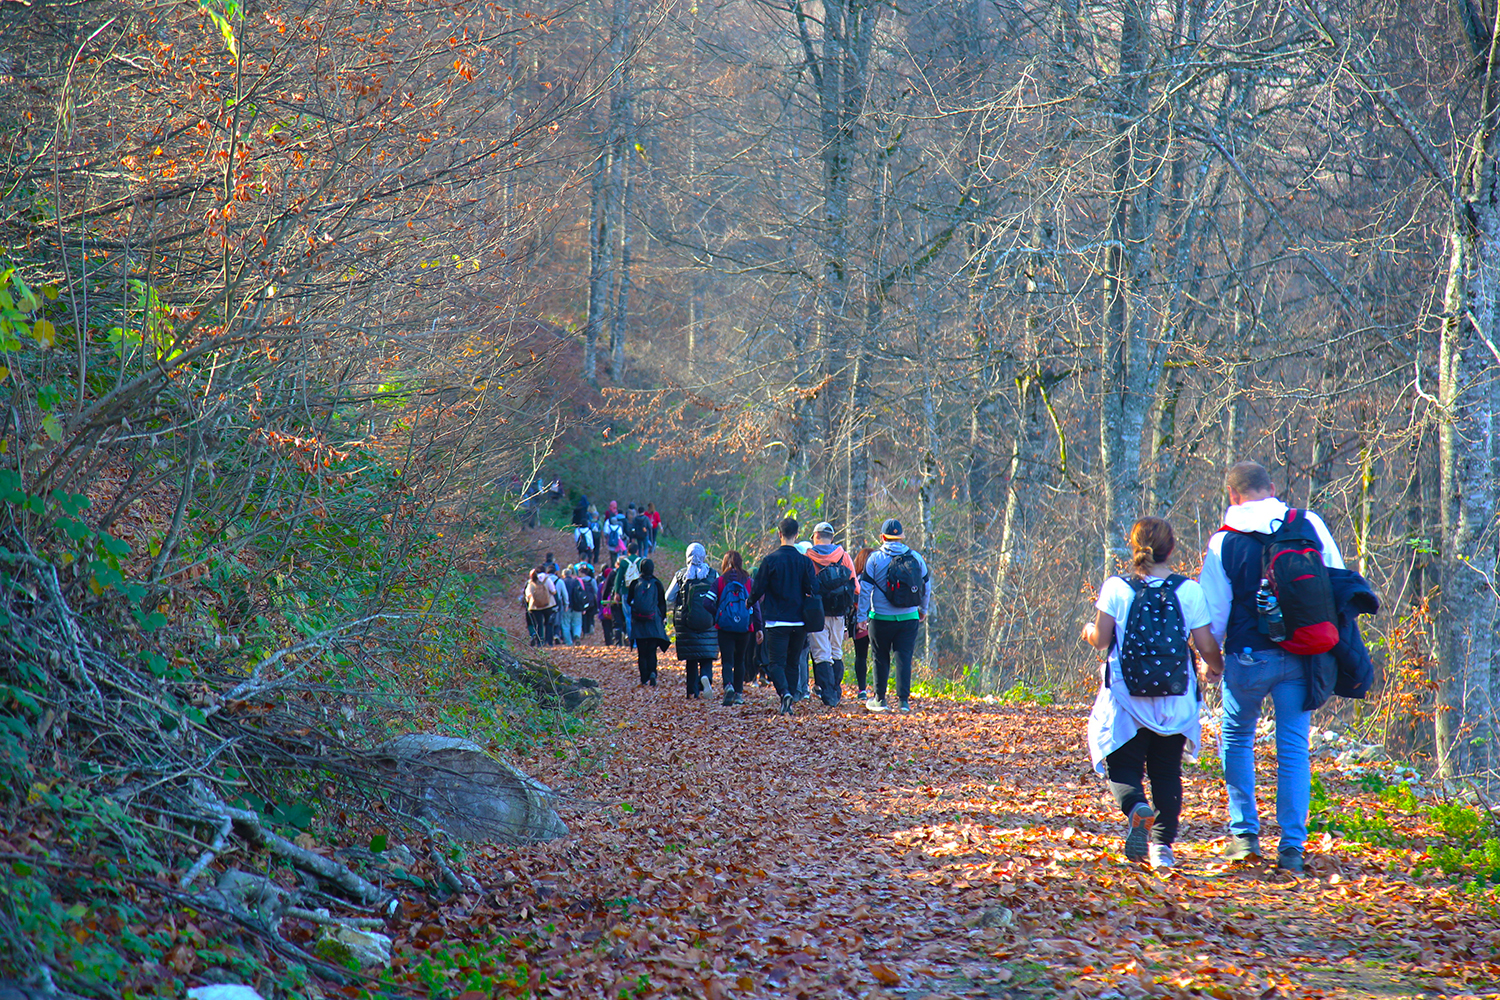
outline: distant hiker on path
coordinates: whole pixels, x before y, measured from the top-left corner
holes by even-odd
[[[885,520],[881,527],[882,547],[870,555],[860,580],[858,621],[867,623],[872,643],[875,674],[875,693],[865,706],[872,711],[885,711],[892,652],[897,660],[897,691],[900,711],[909,712],[913,652],[921,620],[926,616],[930,601],[930,579],[928,569],[921,556],[904,544],[904,528],[899,519]]]
[[[524,594],[530,637],[530,644],[536,647],[550,644],[551,629],[550,618],[554,614],[557,603],[556,597],[548,583],[542,567],[538,566],[530,572]]]
[[[854,667],[858,690],[857,698],[862,702],[868,701],[869,697],[867,682],[868,676],[868,653],[870,644],[868,622],[859,618],[859,609],[857,605],[848,614],[847,629],[853,640],[855,655]],[[856,578],[863,576],[870,556],[876,550],[864,546],[854,557],[853,564]]]
[[[639,576],[629,584],[626,593],[626,607],[637,652],[638,667],[641,685],[657,686],[657,660],[659,652],[669,648],[670,644],[665,629],[665,619],[667,608],[663,587],[654,575],[654,562],[650,559],[642,559],[639,565]]]
[[[1087,730],[1093,768],[1108,779],[1110,790],[1127,820],[1124,854],[1132,863],[1148,859],[1153,868],[1171,868],[1182,803],[1182,759],[1185,752],[1196,757],[1201,744],[1198,686],[1189,639],[1208,665],[1206,677],[1214,680],[1222,673],[1223,661],[1209,627],[1209,614],[1201,586],[1169,570],[1176,539],[1168,521],[1148,516],[1135,522],[1129,540],[1133,555],[1129,575],[1108,577],[1100,588],[1095,621],[1085,624],[1082,639],[1107,655]],[[1150,802],[1143,788],[1147,773],[1151,783]]]
[[[832,706],[839,704],[844,673],[843,648],[846,635],[846,616],[857,606],[859,589],[852,559],[843,547],[835,543],[833,525],[825,521],[814,527],[813,544],[806,554],[817,569],[816,578],[825,616],[825,629],[808,635],[816,689],[825,705]]]
[[[718,653],[718,637],[714,625],[717,575],[707,561],[705,547],[694,541],[686,549],[687,563],[674,577],[666,593],[666,601],[673,606],[676,657],[684,663],[686,674],[686,694],[688,698],[699,698],[704,691],[711,689],[713,662]]]
[[[1303,628],[1310,635],[1331,624],[1316,619],[1334,615],[1331,594],[1309,593],[1327,585],[1327,568],[1344,569],[1341,553],[1323,521],[1313,512],[1294,510],[1276,498],[1268,470],[1254,462],[1239,462],[1229,469],[1224,481],[1230,502],[1222,528],[1210,537],[1200,576],[1215,637],[1221,639],[1226,654],[1222,687],[1221,755],[1228,792],[1230,842],[1224,856],[1233,861],[1261,855],[1254,769],[1254,745],[1261,704],[1269,694],[1276,711],[1277,775],[1278,867],[1302,873],[1311,790],[1309,739],[1311,712],[1309,675],[1327,654],[1289,651]],[[1299,565],[1295,580],[1271,584],[1279,569]],[[1267,558],[1271,546],[1286,550]]]
[[[780,714],[792,715],[799,659],[802,655],[807,630],[803,602],[814,594],[816,583],[813,564],[795,545],[800,528],[796,518],[789,516],[781,520],[778,530],[781,546],[764,556],[754,575],[750,603],[762,602],[762,613],[765,620],[765,642],[769,659],[769,673],[780,700]]]

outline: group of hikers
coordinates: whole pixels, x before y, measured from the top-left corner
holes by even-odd
[[[588,562],[596,566],[604,562],[611,566],[628,553],[649,558],[655,550],[663,521],[653,502],[629,505],[621,512],[618,501],[610,501],[603,514],[584,495],[573,508],[571,521],[575,548],[580,562]]]
[[[701,542],[688,545],[685,565],[664,585],[652,557],[655,535],[622,537],[623,553],[612,552],[609,526],[619,509],[613,501],[604,519],[604,548],[611,558],[597,567],[586,561],[558,570],[551,554],[531,572],[524,595],[533,645],[572,644],[590,633],[595,615],[603,626],[603,643],[635,647],[641,686],[657,686],[659,654],[673,647],[685,666],[687,698],[699,698],[712,689],[714,660],[722,661],[722,705],[743,704],[746,684],[763,673],[775,687],[784,716],[815,692],[826,706],[841,703],[846,638],[852,637],[859,696],[871,711],[886,711],[893,657],[898,710],[910,711],[912,660],[918,628],[930,603],[930,574],[920,555],[906,546],[901,521],[892,518],[882,524],[880,548],[864,548],[853,556],[834,540],[835,528],[827,521],[815,525],[811,541],[798,542],[801,527],[795,517],[785,517],[778,526],[780,545],[764,556],[752,576],[738,551],[726,551],[713,567]],[[588,527],[586,500],[574,514],[586,520],[574,526],[581,557]],[[623,523],[655,509],[629,507]],[[868,686],[872,658],[874,688]],[[671,614],[673,635],[665,627]]]
[[[1167,520],[1144,516],[1131,527],[1129,571],[1105,579],[1081,638],[1103,655],[1099,689],[1087,724],[1091,759],[1126,818],[1124,852],[1129,860],[1169,869],[1182,806],[1182,760],[1200,751],[1202,693],[1206,684],[1222,685],[1221,753],[1229,807],[1228,860],[1261,856],[1253,753],[1262,704],[1270,697],[1276,715],[1278,868],[1303,872],[1311,789],[1309,738],[1311,714],[1332,694],[1361,698],[1373,682],[1373,668],[1354,619],[1379,608],[1368,582],[1345,567],[1337,544],[1318,515],[1277,500],[1268,470],[1252,461],[1231,466],[1224,480],[1230,503],[1222,527],[1211,536],[1196,582],[1171,572],[1176,536]],[[604,641],[635,646],[640,685],[656,687],[658,654],[674,646],[685,667],[686,697],[698,698],[711,689],[714,659],[722,661],[723,705],[743,704],[745,685],[763,671],[774,686],[785,716],[813,690],[828,707],[840,704],[846,639],[852,638],[858,694],[870,711],[886,711],[893,660],[898,710],[911,711],[912,652],[931,603],[931,576],[921,555],[906,545],[900,520],[883,521],[880,546],[851,554],[836,542],[832,523],[817,523],[809,541],[798,542],[800,523],[789,515],[778,524],[779,543],[748,573],[738,550],[725,552],[714,568],[702,543],[688,545],[685,565],[663,585],[652,558],[653,532],[609,534],[611,522],[631,527],[650,506],[619,512],[613,502],[603,519],[608,560],[597,573],[587,560],[557,576],[555,564],[533,570],[525,598],[533,616],[546,610],[548,578],[562,580],[553,601],[567,603],[560,641],[578,641],[595,613],[604,624]],[[547,620],[533,620],[533,642],[552,642]],[[590,530],[587,500],[575,514],[575,530]],[[867,685],[869,659],[874,665],[873,692]],[[665,628],[671,613],[674,639]]]

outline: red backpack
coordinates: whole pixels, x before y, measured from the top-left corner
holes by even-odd
[[[1279,645],[1289,653],[1312,655],[1328,652],[1339,640],[1335,608],[1328,571],[1323,561],[1322,544],[1305,511],[1290,508],[1273,532],[1236,532],[1257,539],[1263,546],[1262,574],[1275,594],[1282,613],[1287,637]]]

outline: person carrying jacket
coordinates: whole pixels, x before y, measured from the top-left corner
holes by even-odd
[[[549,621],[557,606],[556,596],[546,581],[543,568],[539,566],[530,572],[524,595],[526,604],[529,629],[531,636],[531,645],[538,646],[549,644],[551,632]]]
[[[781,545],[764,556],[754,575],[750,603],[762,602],[770,675],[780,700],[780,714],[793,715],[794,691],[798,668],[798,660],[802,653],[807,630],[804,618],[804,600],[812,595],[816,586],[813,564],[795,545],[800,528],[795,517],[787,516],[777,526]]]
[[[677,659],[685,663],[686,677],[686,697],[699,699],[704,691],[711,688],[713,662],[718,652],[718,637],[709,611],[709,628],[702,630],[693,630],[687,627],[687,609],[685,603],[695,588],[690,584],[703,580],[709,581],[707,594],[716,594],[717,576],[706,560],[706,550],[702,544],[693,541],[687,548],[685,565],[674,577],[666,593],[666,601],[674,606],[675,643]]]
[[[841,701],[841,685],[844,674],[843,649],[846,636],[846,615],[850,607],[838,608],[835,614],[825,603],[825,627],[823,631],[809,634],[808,639],[813,665],[813,673],[818,694],[826,706],[836,706]],[[816,525],[813,531],[813,545],[806,553],[820,575],[828,566],[843,566],[853,583],[853,606],[857,607],[859,587],[852,560],[848,552],[834,541],[834,530],[832,524],[825,521]]]
[[[1260,631],[1256,597],[1262,577],[1263,544],[1252,533],[1270,533],[1287,516],[1288,506],[1277,498],[1267,469],[1254,462],[1239,462],[1229,469],[1224,482],[1230,501],[1223,527],[1209,538],[1200,578],[1211,618],[1211,630],[1223,647],[1221,756],[1228,795],[1230,839],[1224,857],[1241,861],[1260,854],[1254,763],[1256,729],[1262,703],[1268,695],[1275,705],[1277,754],[1277,817],[1281,830],[1277,867],[1302,873],[1311,793],[1309,742],[1314,677],[1326,670],[1330,655],[1304,656],[1287,652]],[[1322,562],[1331,570],[1345,568],[1338,546],[1318,515],[1304,512],[1321,545]]]
[[[631,622],[631,632],[636,648],[641,686],[657,687],[657,653],[670,647],[665,630],[665,620],[667,608],[664,591],[660,582],[655,576],[653,559],[644,559],[639,563],[640,575],[628,585],[626,592],[625,613]]]
[[[859,611],[855,620],[867,623],[872,644],[875,678],[875,693],[865,706],[872,711],[885,711],[892,652],[897,659],[897,693],[901,711],[909,713],[912,665],[917,633],[930,605],[930,572],[921,556],[904,544],[904,528],[897,518],[884,520],[881,528],[882,546],[870,555],[860,580]],[[888,579],[893,560],[908,555],[914,559],[921,581],[915,604],[910,606],[893,604],[890,599],[891,583]]]

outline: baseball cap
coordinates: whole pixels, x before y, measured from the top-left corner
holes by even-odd
[[[834,534],[834,526],[829,522],[825,521],[817,524],[813,530],[813,534],[827,534],[831,536]]]
[[[881,533],[884,538],[891,539],[898,539],[904,537],[903,527],[900,521],[894,518],[891,518],[884,521],[881,527]]]

